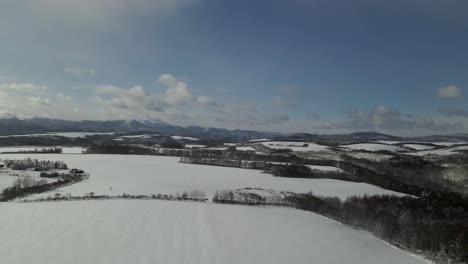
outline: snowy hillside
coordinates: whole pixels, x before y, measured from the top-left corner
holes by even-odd
[[[117,264],[140,263],[160,263],[171,264],[194,263],[221,263],[225,264],[252,263],[341,264],[345,263],[380,264],[426,264],[424,260],[394,248],[384,242],[372,237],[368,233],[352,229],[312,213],[282,208],[265,208],[185,202],[113,200],[108,201],[55,202],[22,204],[18,203],[0,204],[2,215],[0,219],[0,258],[2,263],[20,264],[39,263],[57,264],[108,263]]]
[[[456,151],[468,151],[468,146],[460,146],[456,147],[452,147],[439,149],[433,150],[420,151],[415,153],[410,153],[408,154],[420,156],[431,155],[436,155],[440,156],[451,155],[459,154],[460,153]]]
[[[315,144],[317,143],[305,142],[300,142],[278,141],[269,141],[267,142],[261,142],[261,144],[271,149],[289,149],[293,151],[323,151],[328,149],[328,147],[323,145]]]
[[[397,146],[383,144],[371,143],[358,143],[360,144],[342,145],[339,147],[346,148],[356,150],[378,151],[388,151],[392,152],[405,151],[405,149],[401,147]]]
[[[416,150],[430,150],[434,148],[435,147],[431,146],[420,144],[405,144],[402,146]]]

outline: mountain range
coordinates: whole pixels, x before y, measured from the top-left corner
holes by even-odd
[[[85,120],[83,121],[74,121],[45,118],[37,118],[25,119],[11,118],[9,119],[0,119],[0,135],[13,135],[34,134],[52,132],[88,132],[103,133],[107,132],[122,133],[160,133],[174,135],[181,135],[202,138],[220,139],[228,141],[244,141],[252,139],[265,138],[273,138],[279,140],[299,140],[312,141],[316,142],[321,141],[331,143],[346,143],[382,140],[409,141],[425,141],[429,142],[444,141],[468,141],[468,134],[439,135],[415,137],[402,137],[373,132],[358,132],[346,134],[323,134],[297,133],[291,134],[245,130],[231,130],[219,128],[210,128],[195,126],[191,126],[183,127],[160,122],[156,122],[136,120],[120,120],[98,121]]]

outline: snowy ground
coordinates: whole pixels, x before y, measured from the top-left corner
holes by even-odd
[[[15,152],[20,152],[31,151],[40,150],[44,148],[51,148],[56,146],[20,146],[18,147],[0,147],[0,153]],[[62,149],[62,154],[81,154],[83,150],[84,151],[87,149],[80,147],[61,147]]]
[[[304,165],[307,167],[311,169],[311,170],[328,171],[330,172],[331,171],[337,172],[344,171],[339,168],[331,166],[313,165]],[[278,165],[292,165],[292,163],[282,162],[266,162],[268,163]]]
[[[38,171],[26,170],[12,170],[8,168],[0,168],[0,192],[4,190],[5,188],[10,187],[13,185],[14,181],[20,177],[32,177],[36,179],[37,180],[44,180],[50,183],[50,182],[54,182],[58,179],[48,178],[40,178],[40,173],[42,173]],[[56,170],[58,173],[62,172],[64,171]]]
[[[431,144],[441,146],[452,146],[457,145],[468,144],[468,142],[462,142],[464,141],[456,142],[423,142],[405,141],[392,141],[384,140],[375,141],[378,143],[394,145],[396,144],[411,143],[424,144]]]
[[[449,155],[454,155],[459,154],[458,150],[468,150],[468,146],[460,146],[456,147],[452,147],[440,149],[432,150],[421,151],[413,153],[409,153],[407,154],[420,156],[431,155],[436,155],[440,156]]]
[[[379,162],[385,161],[393,157],[392,156],[392,155],[381,154],[377,153],[351,152],[349,152],[345,154],[348,156],[350,156],[359,159],[365,159],[374,161]]]
[[[0,136],[0,138],[17,137],[33,137],[52,136],[60,136],[68,138],[83,138],[87,136],[98,135],[112,135],[115,133],[102,133],[82,132],[49,132],[51,133],[37,134],[32,134],[18,135],[14,135]]]
[[[185,148],[204,148],[208,147],[206,145],[194,144],[187,144],[186,146],[185,144]]]
[[[97,194],[120,194],[124,193],[133,194],[175,194],[179,192],[194,190],[203,190],[211,197],[217,190],[228,189],[238,189],[248,187],[271,189],[276,191],[307,192],[311,191],[317,194],[328,196],[336,196],[342,199],[355,195],[398,194],[369,184],[350,182],[328,179],[307,179],[274,177],[257,170],[252,170],[201,165],[186,164],[178,163],[179,158],[171,157],[120,155],[99,155],[35,154],[1,154],[0,158],[20,159],[27,157],[40,159],[61,160],[68,164],[70,168],[81,168],[90,174],[90,179],[64,188],[60,190],[64,194],[69,192],[74,195],[84,195],[90,192]],[[50,193],[42,193],[41,197],[52,195],[59,190],[55,190]]]
[[[342,145],[339,147],[346,148],[356,150],[378,151],[383,151],[383,150],[387,151],[396,152],[401,151],[405,151],[405,149],[398,146],[389,145],[372,143],[358,143],[360,144]]]
[[[331,166],[312,165],[305,165],[312,170],[324,171],[333,172],[341,172],[344,171],[339,168]]]
[[[134,139],[135,138],[142,138],[147,139],[152,137],[153,135],[144,134],[142,135],[131,135],[121,136],[120,138]],[[155,134],[154,136],[156,136]]]
[[[64,264],[101,263],[105,264],[152,263],[178,264],[187,263],[224,264],[253,263],[260,264],[291,263],[344,264],[393,264],[397,263],[414,264],[426,264],[426,261],[394,248],[362,231],[354,230],[313,213],[290,209],[207,204],[187,202],[113,200],[106,201],[55,202],[22,204],[18,203],[0,203],[0,233],[2,237],[0,241],[0,263],[21,264],[35,263]]]
[[[178,136],[171,136],[173,139],[178,140],[184,140],[182,139],[188,140],[197,141],[200,139],[192,137]]]
[[[236,150],[243,151],[256,151],[256,149],[250,146],[238,146],[237,145]]]
[[[320,145],[315,143],[309,142],[299,142],[279,141],[270,141],[266,142],[261,142],[261,144],[271,149],[289,149],[293,151],[321,151],[328,150],[328,146]]]
[[[14,181],[18,178],[14,176],[12,176],[0,174],[0,192],[4,190],[4,189],[12,186]]]
[[[404,144],[403,146],[405,147],[414,149],[419,151],[420,150],[430,150],[434,148],[435,147],[431,146],[420,144]]]

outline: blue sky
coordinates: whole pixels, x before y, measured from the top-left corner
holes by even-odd
[[[40,0],[5,0],[0,3],[0,117],[28,117],[37,116],[78,120],[87,119],[145,119],[183,125],[193,125],[289,132],[332,133],[359,131],[374,131],[402,135],[444,134],[468,131],[468,106],[463,92],[468,86],[468,2],[459,0],[353,0],[257,0],[253,1],[201,0],[91,0],[79,1]]]

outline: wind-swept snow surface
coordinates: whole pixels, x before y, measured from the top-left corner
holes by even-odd
[[[3,237],[0,241],[0,262],[12,264],[44,263],[51,264],[72,264],[95,263],[106,264],[151,263],[182,264],[186,263],[225,264],[251,263],[260,264],[291,263],[344,264],[394,264],[398,263],[413,264],[427,264],[424,260],[394,248],[362,231],[354,230],[313,213],[290,209],[207,204],[186,202],[113,200],[108,201],[53,202],[45,203],[8,203],[0,204],[0,233]]]
[[[238,189],[247,187],[269,189],[277,191],[306,192],[312,191],[316,194],[328,196],[336,196],[342,199],[352,196],[383,194],[399,194],[369,184],[327,179],[312,179],[275,177],[257,170],[253,170],[202,165],[184,164],[178,162],[180,158],[172,157],[122,155],[96,155],[92,154],[84,155],[50,154],[2,154],[0,158],[21,159],[27,157],[45,160],[57,160],[64,161],[69,167],[82,169],[90,174],[90,179],[52,192],[43,193],[40,197],[46,197],[61,191],[63,195],[69,192],[73,195],[81,196],[91,192],[108,195],[114,194],[119,196],[123,193],[132,194],[175,194],[179,192],[194,190],[201,190],[212,196],[217,190],[230,189]]]

